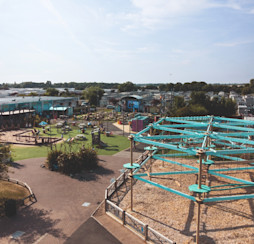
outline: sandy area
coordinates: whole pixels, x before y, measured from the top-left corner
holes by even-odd
[[[14,145],[21,146],[35,146],[35,140],[36,139],[32,138],[33,135],[31,131],[32,129],[31,128],[27,129],[16,130],[1,132],[0,135],[0,142],[3,143],[7,143],[5,142],[16,144]],[[31,138],[19,137],[14,136],[15,134],[24,133],[22,132],[27,132],[21,135],[30,136],[32,137]],[[56,142],[57,143],[61,142],[61,140]],[[43,136],[42,137],[47,137],[47,135]],[[41,140],[42,139],[38,140],[40,142]],[[41,137],[41,136],[39,137],[40,139]]]
[[[130,191],[120,204],[121,208],[128,211],[134,216],[177,243],[194,243],[196,232],[196,220],[197,210],[196,203],[185,198],[163,190],[144,182],[138,181],[134,187],[134,211],[130,212]],[[200,229],[201,243],[245,243],[254,244],[254,199],[245,200],[218,202],[201,205],[201,220]],[[193,175],[157,176],[152,178],[153,181],[183,192],[190,194],[188,186],[196,183],[197,176]],[[250,194],[254,192],[254,187],[250,187],[233,190],[215,191],[209,193],[209,197],[217,196],[236,195],[242,193]],[[181,167],[165,164],[163,168],[162,161],[158,160],[153,164],[152,172],[164,172],[181,170]],[[247,180],[254,181],[254,170],[251,172],[244,171],[240,173],[226,173],[229,175]],[[232,183],[234,182],[220,177],[210,176],[209,178],[211,186],[222,184]],[[178,159],[178,161],[190,164],[197,166],[195,159]]]

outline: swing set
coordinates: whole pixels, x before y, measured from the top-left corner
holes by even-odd
[[[197,216],[196,243],[199,243],[200,221],[201,212],[200,209],[201,204],[254,198],[254,194],[247,194],[243,192],[235,194],[230,193],[236,189],[247,188],[254,188],[254,182],[230,175],[232,172],[241,174],[241,172],[251,172],[254,168],[254,160],[249,159],[254,152],[254,142],[252,139],[254,135],[254,121],[211,116],[196,116],[194,117],[164,117],[155,123],[151,124],[143,130],[129,137],[131,144],[131,163],[123,165],[126,168],[131,169],[131,210],[133,210],[133,189],[132,185],[135,179],[141,181],[188,199],[197,203]],[[152,180],[159,176],[178,176],[196,175],[196,183],[184,187],[188,189],[188,192],[163,185]],[[133,163],[133,141],[148,144],[145,150],[149,151],[149,159],[142,167]],[[181,170],[173,170],[166,172],[152,172],[152,164],[154,160],[162,160],[162,169],[165,163],[175,167]],[[224,184],[215,185],[211,183],[212,176],[223,180]],[[225,192],[219,195],[211,194],[215,192]],[[189,161],[180,161],[181,158],[189,159]]]

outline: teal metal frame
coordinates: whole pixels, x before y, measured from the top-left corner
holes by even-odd
[[[148,173],[140,173],[142,166],[146,164],[150,158],[161,160],[166,163],[181,166],[184,170],[178,171],[163,172],[157,173],[149,173],[150,178],[151,176],[174,175],[199,174],[199,167],[195,167],[184,163],[177,162],[177,157],[183,157],[198,156],[201,149],[205,160],[201,160],[203,165],[210,156],[218,158],[228,159],[234,161],[244,162],[245,160],[240,155],[254,153],[254,140],[251,139],[254,137],[254,121],[249,121],[245,120],[210,116],[195,116],[191,117],[164,117],[155,123],[151,124],[143,130],[134,135],[134,141],[143,143],[158,148],[142,163],[140,168],[135,169],[133,176],[136,179],[160,188],[191,200],[196,201],[196,198],[191,195],[182,192],[169,187],[164,186],[147,179]],[[237,167],[233,168],[209,169],[209,174],[238,182],[237,184],[228,184],[236,187],[230,189],[242,187],[254,187],[254,182],[227,175],[223,172],[241,171],[244,170],[252,171],[254,167]],[[234,200],[254,198],[254,194],[243,194],[241,195],[203,198],[203,202],[210,202]],[[155,136],[147,134],[151,128],[157,132]],[[169,151],[164,154],[160,153],[163,149]],[[176,160],[167,159],[167,157],[175,157]],[[216,161],[211,167],[216,164]],[[168,135],[165,133],[172,133]]]

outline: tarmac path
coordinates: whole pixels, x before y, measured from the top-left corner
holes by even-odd
[[[27,207],[22,208],[15,217],[8,218],[6,217],[0,219],[0,244],[10,243],[10,235],[17,231],[24,231],[24,235],[20,238],[19,243],[64,243],[67,239],[69,243],[76,243],[71,241],[78,237],[81,243],[98,243],[100,232],[101,229],[101,237],[105,238],[110,241],[105,243],[117,244],[120,242],[109,233],[105,234],[106,229],[97,227],[98,225],[89,219],[92,213],[104,198],[105,189],[113,179],[119,176],[123,164],[129,162],[129,154],[128,149],[114,156],[99,156],[99,163],[100,167],[94,171],[88,172],[82,180],[77,179],[40,167],[45,162],[45,158],[29,159],[23,160],[13,163],[13,167],[10,168],[9,176],[27,183],[31,187],[37,198],[37,202]],[[94,235],[92,231],[89,231],[89,238],[85,231],[89,230],[90,223],[92,223],[97,231],[97,235]],[[135,152],[135,157],[139,156],[141,152]],[[88,225],[84,223],[88,220]],[[82,227],[79,232],[79,227]],[[84,237],[86,241],[83,242]]]

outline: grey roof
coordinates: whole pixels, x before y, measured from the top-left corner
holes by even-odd
[[[28,103],[42,101],[58,101],[65,100],[76,99],[78,98],[72,97],[62,97],[44,96],[39,96],[29,97],[31,96],[25,97],[19,97],[9,96],[11,97],[0,98],[0,104],[11,104],[24,103]]]
[[[142,100],[144,98],[142,96],[136,95],[128,95],[123,97],[120,99],[129,98],[134,98],[138,100]]]

